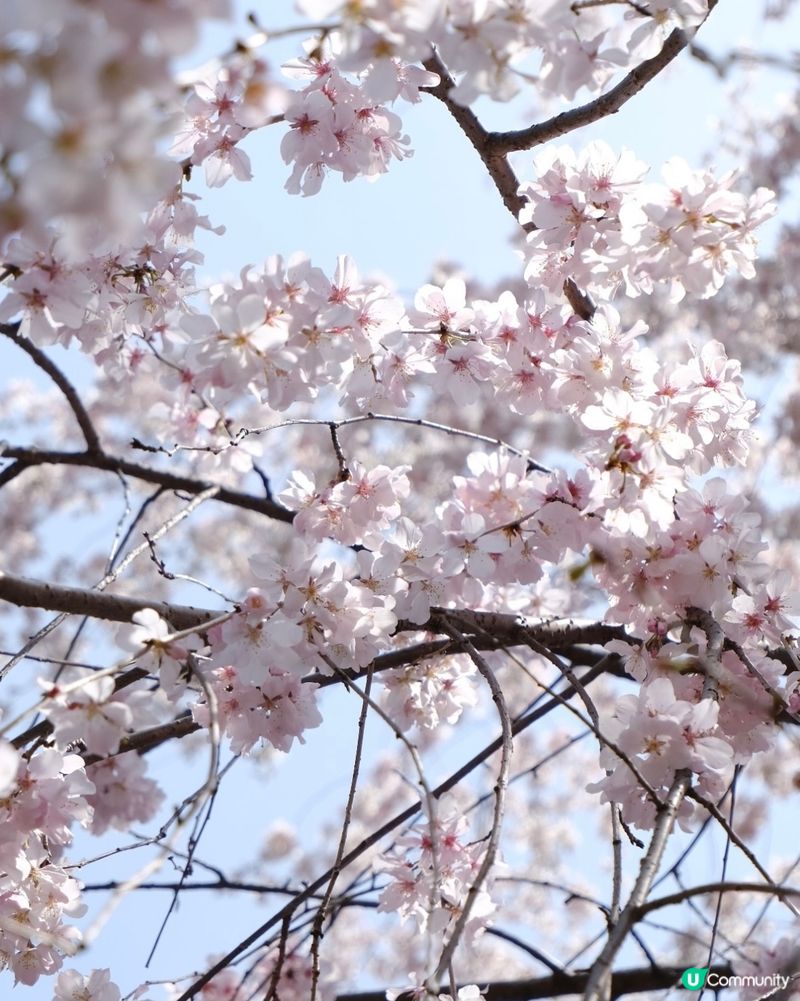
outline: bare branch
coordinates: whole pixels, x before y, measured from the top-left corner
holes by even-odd
[[[695,789],[691,789],[688,793],[689,797],[706,809],[711,816],[717,821],[733,843],[743,854],[764,879],[768,887],[796,917],[800,917],[800,912],[791,901],[787,899],[779,886],[772,878],[767,870],[760,862],[755,854],[732,826],[714,803],[709,800]]]
[[[20,323],[9,324],[0,322],[0,333],[7,337],[28,354],[37,366],[48,375],[61,391],[70,407],[82,432],[89,453],[94,455],[102,452],[102,447],[96,430],[90,417],[75,388],[56,364],[28,338],[20,332]]]
[[[473,881],[451,934],[442,951],[437,968],[432,980],[436,982],[450,966],[455,950],[465,929],[476,899],[488,877],[497,855],[504,812],[506,792],[508,786],[513,746],[512,723],[502,690],[490,666],[471,643],[449,622],[445,622],[445,629],[457,640],[464,644],[465,649],[488,686],[500,720],[501,730],[501,761],[494,789],[494,808],[491,826],[484,855],[478,872]]]
[[[1,458],[17,459],[15,475],[19,475],[18,463],[28,467],[43,465],[58,465],[77,466],[118,473],[172,490],[193,494],[201,493],[214,485],[210,482],[172,473],[166,470],[152,468],[104,453],[96,454],[88,452],[70,452],[19,447],[6,447]],[[292,523],[295,513],[265,497],[259,497],[221,486],[215,499],[232,506],[253,511],[285,523]]]
[[[745,49],[733,50],[721,56],[716,56],[706,48],[696,43],[692,43],[689,48],[691,55],[700,62],[710,66],[721,79],[725,79],[733,65],[742,64],[746,66],[764,66],[774,69],[783,70],[794,73],[800,72],[800,54],[794,52],[789,58],[777,54],[752,51]]]
[[[425,68],[439,75],[441,81],[435,86],[424,89],[443,102],[480,156],[506,207],[517,220],[526,200],[518,192],[519,182],[513,170],[505,158],[505,149],[493,148],[490,141],[492,134],[485,129],[473,111],[453,100],[450,93],[456,83],[438,54],[435,50],[432,55],[424,63]]]
[[[665,799],[657,807],[653,834],[646,853],[642,859],[638,876],[627,903],[610,931],[605,947],[592,966],[584,995],[585,1001],[598,1001],[610,991],[613,961],[639,917],[639,910],[645,902],[655,880],[680,807],[685,797],[693,793],[691,770],[679,769]],[[702,692],[702,698],[718,699],[720,670],[724,639],[723,630],[709,613],[699,608],[689,608],[687,612],[686,624],[697,623],[706,633],[705,675]]]
[[[35,607],[72,614],[78,614],[113,621],[130,623],[134,614],[146,608],[152,608],[175,628],[186,629],[200,625],[220,614],[219,610],[201,609],[183,605],[176,605],[144,598],[136,598],[99,592],[88,589],[52,584],[48,582],[13,576],[0,571],[0,599],[21,607]]]
[[[134,613],[151,607],[176,628],[187,629],[203,624],[221,613],[219,609],[203,608],[98,592],[91,589],[66,586],[12,575],[0,571],[0,598],[21,607],[34,607],[121,622],[130,622]],[[471,636],[488,634],[497,645],[527,645],[532,637],[552,650],[561,650],[577,644],[602,644],[613,639],[631,639],[623,627],[588,621],[584,623],[560,619],[529,624],[515,614],[432,607],[429,622],[423,624],[399,621],[396,632],[446,632],[438,626],[443,615],[458,625],[461,632]],[[454,645],[452,638],[445,641],[433,641],[404,650],[392,651],[386,654],[385,668],[440,653],[445,646]],[[323,680],[315,676],[308,679],[319,682]]]
[[[533,1001],[554,997],[580,994],[585,990],[589,977],[587,970],[573,973],[562,972],[535,979],[491,982],[487,985],[481,984],[481,994],[489,1001]],[[659,967],[648,966],[618,971],[611,976],[611,997],[616,998],[628,994],[673,987],[679,983],[684,967]],[[337,1001],[385,1001],[385,990],[339,994]],[[715,972],[727,977],[733,972],[728,964],[715,965]]]
[[[364,740],[372,683],[372,671],[367,674],[363,700],[358,719],[356,745],[349,789],[334,862],[331,875],[323,895],[312,926],[311,935],[312,976],[310,1001],[316,1001],[320,974],[319,952],[324,922],[333,896],[335,885],[342,871],[342,864],[351,823],[354,803],[363,756]]]
[[[666,896],[649,901],[642,905],[639,910],[639,917],[661,908],[676,905],[695,896],[736,892],[752,893],[774,895],[779,894],[800,896],[800,888],[766,885],[762,883],[753,883],[740,881],[722,882],[703,884],[682,890]]]
[[[292,901],[248,935],[192,983],[175,1001],[188,1001],[199,993],[206,984],[282,921],[287,913],[293,913],[297,907],[315,894],[326,885],[333,871],[331,867],[310,884]],[[423,805],[419,800],[387,821],[346,854],[341,861],[342,868],[347,867],[370,848],[416,815]],[[502,746],[502,739],[498,738],[463,765],[432,791],[432,795],[438,799],[461,782],[464,778],[487,760]],[[512,735],[516,735],[551,712],[574,694],[576,690],[568,685],[554,698],[516,720],[512,727]],[[601,662],[587,672],[581,680],[584,687],[603,673],[605,663]],[[385,1001],[385,992],[381,992],[380,998]]]
[[[529,469],[550,474],[550,469],[531,459],[528,452],[517,448],[500,439],[476,432],[430,420],[402,415],[378,414],[372,412],[331,422],[313,418],[294,418],[263,427],[244,429],[239,433],[244,436],[254,434],[260,434],[288,427],[301,426],[333,426],[338,429],[367,422],[386,422],[440,431],[449,435],[458,436],[488,444],[525,458]]]
[[[657,817],[652,837],[646,853],[641,862],[639,874],[627,904],[620,914],[599,957],[592,966],[584,993],[584,1001],[593,1001],[602,997],[612,979],[612,963],[637,918],[639,909],[645,901],[656,875],[681,803],[691,785],[691,773],[687,770],[679,770],[665,799],[657,810]]]

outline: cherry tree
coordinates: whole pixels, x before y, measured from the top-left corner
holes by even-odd
[[[715,0],[297,0],[290,24],[265,5],[200,68],[186,70],[205,23],[233,18],[230,0],[31,0],[0,6],[0,335],[37,380],[10,379],[0,395],[2,727],[0,745],[0,976],[34,1001],[238,1001],[509,1000],[583,995],[588,1001],[688,987],[783,999],[800,993],[800,855],[764,833],[797,826],[799,696],[796,481],[799,434],[797,243],[792,184],[800,147],[796,54],[715,47]],[[302,200],[352,181],[368,214],[373,181],[404,168],[415,141],[402,116],[423,101],[461,128],[450,159],[479,162],[513,231],[520,264],[501,283],[445,263],[408,294],[343,253],[332,266],[300,254],[248,262],[225,247],[231,278],[205,287],[199,243],[225,240],[223,223],[202,205],[209,189],[238,184],[255,214],[259,181],[277,168],[249,155],[253,133],[278,130],[286,191]],[[740,169],[678,159],[648,166],[635,149],[580,139],[580,129],[616,114],[695,60],[738,110],[712,143]],[[271,785],[307,743],[320,761],[346,747],[349,781],[329,820],[316,829],[290,824]],[[169,980],[118,961],[120,941],[158,942],[177,923],[183,945],[169,948]],[[251,832],[253,857],[206,855],[211,826]],[[748,105],[746,93],[758,70],[780,74],[791,96],[768,108]],[[129,928],[118,916],[134,896],[168,901],[161,926]],[[214,917],[223,898],[247,916],[244,934]],[[789,29],[793,2],[769,0],[762,16]],[[251,792],[223,809],[225,789],[246,768]],[[195,949],[191,922],[214,926],[214,949]],[[518,129],[493,129],[501,102],[520,112]],[[269,801],[269,823],[258,828],[256,801]]]

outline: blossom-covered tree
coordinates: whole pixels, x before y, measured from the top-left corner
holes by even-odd
[[[798,553],[797,223],[792,220],[792,174],[800,152],[797,96],[772,109],[747,108],[745,82],[762,66],[797,86],[797,54],[714,48],[714,0],[297,0],[292,25],[274,23],[269,5],[201,71],[183,69],[207,20],[233,17],[230,0],[33,0],[0,5],[0,335],[40,381],[10,380],[0,395],[0,499],[3,504],[0,771],[0,976],[22,996],[60,1001],[235,1001],[604,999],[689,986],[736,990],[742,998],[800,996],[800,855],[766,833],[797,827],[800,696]],[[226,248],[232,279],[203,288],[196,236],[224,241],[222,221],[203,213],[206,188],[262,180],[271,170],[247,154],[252,133],[279,129],[286,191],[304,197],[353,181],[369,213],[370,185],[413,154],[402,115],[421,101],[461,126],[463,146],[447,156],[481,163],[515,232],[520,268],[500,284],[445,264],[408,295],[342,253],[332,270],[302,255],[247,262]],[[728,87],[738,112],[714,138],[740,170],[674,158],[651,169],[635,151],[571,135],[614,114],[695,58]],[[349,784],[329,823],[316,830],[290,825],[269,785],[307,739],[321,757],[348,747]],[[136,926],[142,959],[116,967],[114,944],[133,935],[112,913],[121,901],[169,892],[165,924],[187,923],[166,984],[145,968],[165,929]],[[270,800],[270,820],[253,858],[205,856],[210,824],[241,830],[255,823],[250,800],[213,810],[246,758],[254,801]],[[215,897],[235,900],[250,929],[242,935],[216,918]],[[516,130],[491,129],[499,101],[527,116]],[[790,31],[794,3],[752,0]],[[192,947],[192,922],[214,925],[213,955]],[[758,229],[777,213],[765,254],[757,261]],[[277,67],[274,45],[294,45],[294,56]]]

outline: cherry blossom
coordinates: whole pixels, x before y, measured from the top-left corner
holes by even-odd
[[[53,1001],[73,1001],[78,998],[88,1001],[120,1001],[120,989],[110,980],[110,971],[106,969],[93,970],[87,977],[74,970],[64,970],[58,974]]]
[[[520,188],[528,201],[519,218],[535,227],[528,237],[526,279],[532,284],[540,282],[555,290],[568,277],[606,297],[614,294],[623,285],[627,296],[651,292],[656,282],[669,282],[671,299],[678,302],[688,291],[702,298],[716,294],[727,272],[734,266],[745,277],[753,277],[754,229],[773,213],[772,193],[760,188],[749,198],[729,190],[736,178],[732,171],[717,180],[711,171],[692,171],[686,162],[674,158],[662,168],[666,185],[641,183],[646,169],[628,150],[616,157],[605,143],[594,143],[577,155],[567,146],[541,155],[534,163],[539,179]]]
[[[0,740],[0,965],[23,987],[50,976],[54,1001],[120,1001],[123,976],[104,967],[97,930],[128,890],[256,892],[265,913],[237,943],[222,920],[216,957],[190,956],[166,991],[171,998],[230,1001],[239,996],[331,1001],[374,980],[389,997],[479,1001],[526,977],[534,995],[562,989],[601,1001],[630,931],[653,962],[630,975],[646,991],[662,986],[652,969],[674,961],[643,916],[661,907],[654,878],[671,880],[664,897],[699,916],[718,893],[715,917],[682,930],[712,962],[777,973],[796,961],[792,895],[793,872],[769,854],[767,819],[785,824],[796,782],[793,729],[800,714],[797,569],[798,369],[777,348],[794,348],[796,235],[785,196],[798,150],[796,94],[777,113],[738,108],[713,141],[741,164],[727,171],[716,156],[646,165],[639,148],[567,144],[690,57],[733,79],[758,53],[716,54],[709,0],[557,3],[553,0],[299,0],[286,26],[265,9],[203,68],[184,68],[209,19],[234,17],[228,1],[33,0],[0,9],[0,286],[0,335],[39,377],[0,390],[0,486],[7,504],[2,571],[4,716]],[[520,264],[496,284],[444,262],[413,280],[377,274],[368,253],[240,260],[232,249],[225,278],[208,281],[202,248],[226,232],[202,193],[236,180],[257,224],[258,185],[271,175],[255,133],[269,129],[287,193],[325,197],[351,181],[372,213],[369,181],[410,169],[418,104],[453,120],[465,151],[511,212]],[[350,779],[297,782],[308,804],[290,821],[272,812],[253,859],[215,856],[206,834],[223,815],[232,763],[264,782],[320,748]],[[713,892],[693,850],[709,830],[745,857],[762,882],[748,889],[726,865]],[[94,871],[124,852],[136,865],[99,905]],[[79,974],[68,959],[86,943],[99,967]],[[202,776],[186,785],[173,763],[196,760]],[[773,249],[767,223],[780,204],[784,226]],[[619,821],[643,859],[617,847]],[[441,178],[462,170],[459,154],[448,151]],[[388,244],[398,239],[377,214],[370,222]],[[348,744],[339,704],[359,722]],[[332,809],[315,832],[302,813]],[[419,221],[420,248],[439,220]],[[258,803],[284,809],[268,785]],[[793,73],[791,60],[769,55],[770,66]],[[791,3],[767,9],[790,22]],[[143,983],[130,997],[162,991]]]

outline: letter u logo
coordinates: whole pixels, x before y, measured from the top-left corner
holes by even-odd
[[[683,973],[681,979],[683,986],[687,989],[695,991],[703,988],[709,968],[688,968]]]

